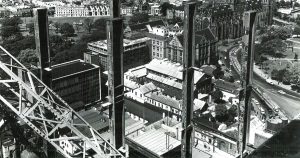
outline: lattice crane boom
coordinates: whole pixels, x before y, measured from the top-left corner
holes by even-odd
[[[123,157],[119,151],[117,150],[109,143],[90,125],[63,100],[54,92],[41,81],[30,71],[7,51],[2,47],[0,45],[0,83],[5,89],[6,93],[0,93],[0,104],[6,105],[11,110],[38,134],[51,144],[66,157],[82,155],[82,157],[99,157],[103,158],[114,157]],[[62,141],[71,144],[73,152],[71,153],[63,148],[61,144]],[[13,97],[18,100],[18,104],[11,103],[10,100]],[[58,133],[61,137],[56,138],[54,133]]]

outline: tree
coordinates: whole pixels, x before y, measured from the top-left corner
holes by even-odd
[[[26,27],[30,30],[28,30],[30,34],[33,34],[34,32],[34,23],[29,23],[29,25],[28,23]]]
[[[32,67],[30,66],[34,65],[32,66],[37,66],[38,61],[39,61],[36,51],[32,49],[24,49],[26,50],[22,50],[18,56],[17,59],[25,66],[29,69],[32,69]]]
[[[68,37],[72,36],[75,32],[75,31],[72,25],[68,23],[63,23],[60,27],[60,33],[67,37]]]
[[[279,80],[278,76],[279,72],[277,69],[273,69],[271,73],[271,78],[275,80]]]
[[[93,27],[99,31],[106,31],[106,22],[107,20],[102,18],[100,19],[95,20],[94,25],[93,23]]]
[[[134,13],[136,14],[132,14],[134,15],[130,18],[129,23],[134,24],[141,23],[149,21],[149,15],[146,13]]]
[[[216,117],[215,117],[217,121],[222,122],[226,122],[228,119],[227,107],[223,104],[218,104],[220,105],[216,105],[215,108]]]
[[[214,102],[220,102],[218,101],[222,100],[223,96],[223,94],[221,90],[217,88],[213,93],[212,91],[212,97],[214,100]]]
[[[87,19],[84,19],[83,25],[84,27],[88,32],[89,33],[90,33],[93,26],[93,20],[89,18],[85,18]]]
[[[20,35],[20,28],[17,26],[2,26],[0,34],[2,38],[6,40],[7,39],[12,38],[16,38],[16,36]]]
[[[286,70],[285,70],[283,74],[282,81],[283,84],[290,85],[292,73],[290,71]]]
[[[159,7],[160,9],[160,13],[164,16],[168,15],[167,14],[167,10],[174,9],[174,6],[171,4],[167,2],[162,3]]]
[[[5,40],[3,43],[3,47],[7,49],[10,53],[16,57],[18,56],[21,51],[21,50],[30,49],[35,49],[35,40],[34,36],[28,36],[24,37],[22,36],[18,36],[20,37],[13,39],[15,40]]]
[[[55,32],[58,33],[60,28],[61,24],[57,22],[53,23],[53,25],[55,28],[56,29]]]
[[[224,71],[223,73],[222,69],[220,65],[217,65],[217,67],[213,72],[213,74],[216,80],[217,79],[223,78],[224,74]]]
[[[293,33],[293,34],[297,35],[297,38],[300,33],[300,26],[298,25],[294,28]],[[300,22],[300,21],[299,20],[299,22]]]
[[[22,23],[22,20],[18,17],[9,17],[11,18],[7,17],[1,20],[2,27],[3,26],[17,26]]]
[[[295,53],[294,60],[297,61],[298,61],[298,55],[299,54]]]

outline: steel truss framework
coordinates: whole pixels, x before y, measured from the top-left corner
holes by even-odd
[[[87,157],[99,157],[103,158],[114,157],[123,157],[119,151],[117,150],[109,143],[90,125],[63,100],[54,92],[41,81],[30,71],[8,52],[4,48],[0,46],[0,86],[4,89],[5,93],[0,93],[0,104],[6,105],[11,110],[39,135],[49,142],[51,144],[61,153],[66,157],[70,158],[74,156]],[[65,141],[72,145],[74,153],[69,153],[60,146],[60,141]],[[18,100],[18,103],[12,103],[11,99]],[[72,122],[76,118],[76,123]],[[55,135],[60,135],[59,137],[55,137]]]

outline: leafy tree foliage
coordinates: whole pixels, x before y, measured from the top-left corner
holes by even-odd
[[[293,34],[297,35],[297,38],[300,33],[300,26],[298,25],[294,28],[293,33]],[[299,22],[300,22],[300,21],[299,20]]]
[[[100,18],[102,19],[99,19],[95,20],[94,24],[93,25],[94,28],[100,31],[106,31],[106,19]]]
[[[222,101],[223,95],[223,94],[221,90],[220,89],[216,89],[213,93],[212,91],[212,97],[214,100],[214,102],[220,102],[221,99]]]
[[[17,59],[25,66],[29,69],[31,69],[31,65],[37,66],[37,62],[39,61],[36,51],[33,49],[24,49],[26,50],[22,50],[18,56]]]
[[[3,46],[6,49],[13,55],[17,57],[19,54],[21,50],[30,49],[34,49],[35,47],[35,40],[33,36],[27,36],[25,37],[21,36],[17,36],[19,37],[13,40],[8,40],[4,41]]]
[[[222,69],[220,65],[217,65],[217,67],[213,72],[213,76],[214,74],[215,79],[219,79],[223,78],[224,74],[224,71],[223,73]]]
[[[74,35],[75,31],[72,25],[68,23],[63,23],[60,27],[60,33],[67,37],[69,37],[73,35]]]
[[[86,30],[90,33],[93,26],[93,20],[89,18],[85,18],[87,19],[84,19],[83,25]]]
[[[18,25],[22,22],[20,18],[16,17],[9,18],[7,17],[3,19],[2,18],[1,23],[2,25],[0,35],[4,40],[13,40],[19,36],[21,36],[20,29]]]
[[[164,16],[168,15],[167,14],[167,10],[175,9],[174,8],[174,6],[168,2],[166,2],[162,3],[159,7],[160,9],[160,13]]]
[[[218,104],[220,105],[216,105],[215,108],[216,117],[215,117],[217,121],[222,122],[226,122],[228,119],[228,114],[227,107],[223,104]]]
[[[60,28],[61,24],[57,22],[53,23],[53,25],[55,28],[56,29],[55,32],[58,33]]]
[[[129,23],[134,24],[141,23],[149,21],[149,15],[146,13],[134,13],[136,14],[132,14],[134,15],[130,18]]]

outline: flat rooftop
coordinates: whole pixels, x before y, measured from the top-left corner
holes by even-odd
[[[98,68],[98,66],[87,63],[86,63],[82,60],[74,60],[72,61],[71,61],[55,65],[54,65],[50,68],[52,69],[46,68],[47,71],[52,71],[52,78],[55,79],[67,76],[72,75],[95,68]]]
[[[269,139],[250,154],[247,158],[284,158],[299,158],[300,156],[300,120],[293,120],[286,126],[280,131],[278,132]]]
[[[167,132],[168,131],[161,128],[159,129],[153,129],[146,132],[145,133],[133,138],[129,138],[131,139],[135,142],[151,151],[159,156],[160,156],[166,153],[170,150],[178,146],[180,146],[181,142],[181,141],[169,136],[169,149],[166,148],[166,136],[165,132]]]

